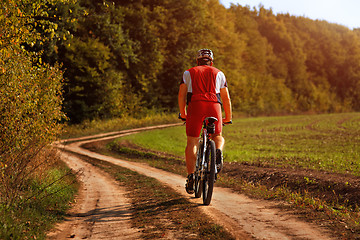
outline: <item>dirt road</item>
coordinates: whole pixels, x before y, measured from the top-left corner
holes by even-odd
[[[133,130],[117,132],[78,139],[71,139],[72,143],[65,145],[58,144],[59,148],[122,166],[150,177],[155,178],[187,197],[191,201],[198,204],[201,209],[219,224],[232,232],[237,239],[311,239],[318,240],[332,239],[324,231],[311,224],[303,222],[287,212],[283,212],[277,208],[275,204],[269,201],[263,201],[251,199],[243,195],[234,193],[227,189],[215,187],[213,198],[210,206],[201,206],[201,199],[196,199],[186,194],[184,187],[185,179],[181,176],[150,167],[141,163],[130,162],[115,158],[98,154],[82,148],[81,145],[96,141],[115,138],[145,130],[147,128],[141,128]],[[72,211],[69,218],[55,229],[58,229],[49,235],[49,239],[62,239],[69,237],[76,239],[137,239],[139,230],[130,228],[129,219],[131,214],[129,210],[129,200],[124,197],[124,191],[110,177],[71,154],[63,152],[63,159],[74,170],[82,170],[83,174],[81,179],[82,187],[76,207]],[[163,125],[158,127],[167,127],[173,125]]]

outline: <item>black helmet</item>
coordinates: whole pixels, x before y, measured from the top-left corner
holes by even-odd
[[[200,59],[207,58],[211,60],[212,62],[214,58],[213,53],[210,49],[202,49],[198,51],[196,59],[198,60]]]

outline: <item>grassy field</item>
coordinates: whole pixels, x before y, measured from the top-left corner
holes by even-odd
[[[216,185],[230,188],[235,191],[259,199],[282,201],[287,203],[282,207],[289,208],[302,218],[326,228],[340,239],[360,239],[360,185],[358,179],[359,174],[360,132],[360,113],[345,113],[339,114],[308,115],[275,117],[236,118],[233,125],[224,127],[224,135],[226,140],[224,169],[218,178]],[[184,158],[184,150],[186,142],[185,129],[184,125],[166,129],[149,131],[127,136],[107,144],[106,150],[104,141],[104,147],[88,146],[88,148],[105,153],[118,155],[128,160],[145,162],[154,167],[186,176]]]
[[[360,113],[344,113],[342,114],[306,115],[296,116],[272,117],[263,117],[235,119],[233,125],[224,127],[224,136],[226,140],[226,144],[224,158],[226,162],[245,162],[278,167],[297,167],[309,169],[323,170],[340,173],[348,173],[358,176],[360,175]],[[150,131],[128,136],[121,139],[129,141],[141,147],[169,153],[179,156],[183,156],[186,141],[185,130],[185,126],[180,126],[167,129]]]

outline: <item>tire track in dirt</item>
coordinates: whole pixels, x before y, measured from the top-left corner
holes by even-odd
[[[48,234],[48,239],[66,239],[68,238],[77,239],[137,239],[140,235],[138,230],[132,228],[130,223],[131,215],[130,209],[131,205],[130,201],[125,197],[126,191],[116,183],[114,179],[90,164],[71,154],[62,151],[62,160],[73,170],[81,172],[80,177],[81,186],[76,205],[70,212],[66,220],[55,227],[55,231]]]
[[[215,187],[212,202],[210,206],[202,206],[202,201],[186,194],[184,187],[185,179],[181,176],[158,169],[150,167],[144,163],[131,162],[103,155],[81,148],[81,145],[95,141],[111,139],[145,130],[145,128],[128,131],[123,131],[102,136],[100,140],[99,136],[84,138],[79,142],[74,142],[62,147],[66,150],[90,157],[109,162],[157,179],[161,182],[171,187],[179,193],[187,197],[191,201],[195,203],[216,222],[221,225],[234,234],[237,239],[272,239],[276,240],[285,239],[306,239],[323,240],[332,238],[326,234],[324,229],[319,229],[314,225],[301,221],[294,216],[277,208],[275,203],[268,201],[264,201],[251,199],[243,195],[235,193],[228,189]],[[172,125],[162,125],[160,127],[174,126]],[[70,141],[76,141],[75,138]]]

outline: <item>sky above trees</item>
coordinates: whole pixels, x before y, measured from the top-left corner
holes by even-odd
[[[300,16],[304,16],[313,19],[325,20],[331,23],[335,23],[343,25],[351,29],[360,28],[360,16],[357,9],[360,9],[360,1],[356,0],[304,0],[300,1],[288,0],[219,0],[225,7],[229,7],[231,3],[238,4],[243,6],[248,5],[252,8],[254,7],[258,8],[259,4],[263,4],[266,9],[271,9],[276,13],[288,13],[291,15]]]

